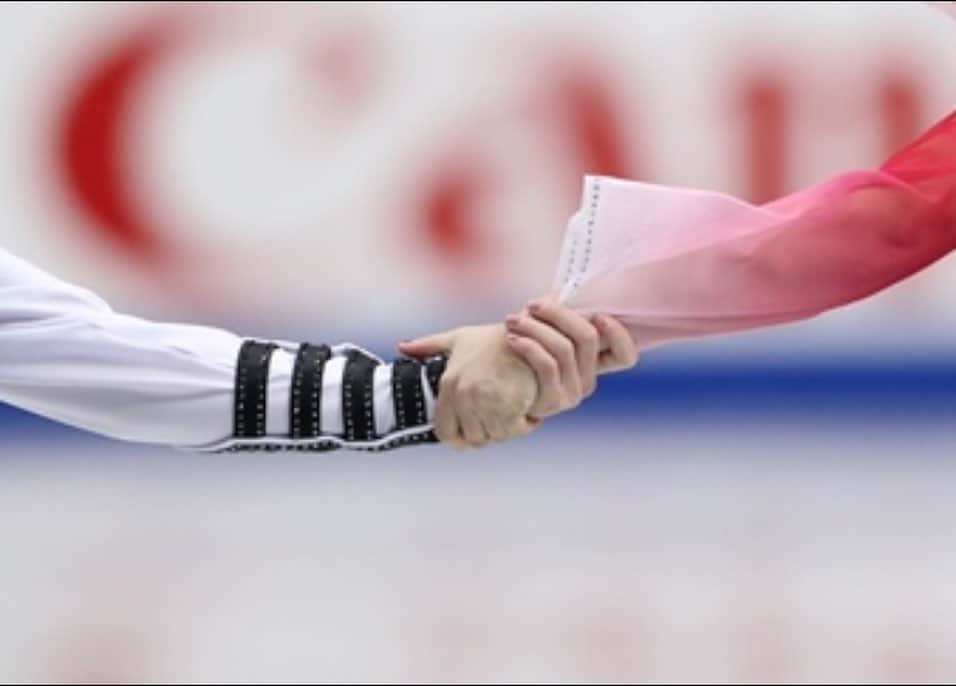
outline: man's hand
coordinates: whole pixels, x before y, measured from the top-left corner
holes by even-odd
[[[441,380],[434,421],[436,435],[442,442],[460,448],[481,446],[491,441],[499,441],[528,434],[538,423],[527,416],[538,395],[538,382],[532,369],[507,347],[505,326],[497,324],[465,327],[399,344],[402,354],[419,358],[440,353],[449,354],[448,363]]]

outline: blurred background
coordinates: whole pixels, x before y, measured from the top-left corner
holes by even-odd
[[[594,399],[523,441],[465,455],[430,446],[384,454],[204,456],[108,442],[0,405],[0,681],[66,683],[221,682],[948,682],[956,678],[956,304],[956,260],[949,259],[877,297],[809,322],[670,346],[648,353],[634,372],[604,379]],[[956,106],[956,25],[925,3],[649,3],[399,3],[323,4],[4,3],[0,16],[0,245],[142,317],[214,325],[248,336],[361,343],[391,357],[395,339],[500,317],[549,288],[565,223],[577,204],[584,172],[720,190],[761,202],[850,168],[871,167]]]

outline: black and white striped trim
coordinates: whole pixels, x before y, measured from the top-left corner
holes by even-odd
[[[356,450],[377,452],[414,444],[436,443],[437,439],[428,421],[429,405],[437,395],[440,379],[445,367],[444,356],[432,358],[423,363],[409,359],[399,359],[392,365],[392,400],[397,427],[386,436],[377,436],[375,410],[375,374],[382,360],[360,348],[347,344],[330,348],[324,345],[303,344],[298,347],[291,378],[288,437],[266,437],[270,360],[278,344],[250,340],[243,343],[238,354],[235,385],[234,436],[214,445],[191,449],[206,452],[325,452],[345,448]],[[343,436],[322,434],[322,401],[325,364],[334,357],[346,357],[340,389]],[[430,387],[431,397],[426,402],[425,383]],[[293,344],[283,344],[290,352],[297,349]]]
[[[216,444],[194,449],[203,452],[215,453],[238,452],[327,452],[342,449],[371,452],[380,452],[411,445],[436,443],[437,441],[431,426],[426,425],[392,433],[387,436],[370,441],[349,441],[337,436],[329,436],[314,440],[301,440],[270,437],[258,439],[232,439]]]
[[[234,413],[234,435],[238,438],[259,438],[266,436],[267,389],[269,377],[269,367],[272,355],[277,346],[273,344],[250,340],[243,343],[239,352],[236,371]]]
[[[419,420],[418,397],[421,393],[421,364],[415,360],[407,359],[400,359],[393,362],[392,381],[392,395],[397,429],[402,430],[414,426],[420,426],[426,422]]]
[[[321,435],[321,404],[324,368],[331,355],[331,349],[325,345],[315,346],[305,342],[299,347],[294,365],[291,383],[290,414],[290,436],[295,439],[314,438]]]
[[[370,441],[376,439],[374,403],[374,374],[379,362],[375,359],[356,351],[351,351],[348,356],[342,379],[342,414],[346,439],[349,443]]]

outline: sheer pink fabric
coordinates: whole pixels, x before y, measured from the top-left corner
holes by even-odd
[[[956,111],[900,151],[877,170],[849,172],[760,207],[719,193],[662,186],[605,177],[586,177],[581,208],[570,221],[555,282],[561,300],[582,313],[612,313],[626,323],[643,350],[673,340],[737,331],[805,319],[874,294],[917,272],[948,254],[956,245]]]

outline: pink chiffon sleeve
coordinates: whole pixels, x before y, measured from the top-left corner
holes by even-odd
[[[642,350],[676,340],[803,320],[872,295],[920,271],[956,248],[956,111],[874,170],[851,171],[768,204],[757,206],[720,193],[656,185],[600,176],[586,177],[580,210],[570,220],[554,285],[562,301],[582,313],[606,312],[624,321]]]

